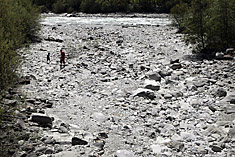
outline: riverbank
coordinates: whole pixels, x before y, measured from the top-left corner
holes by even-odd
[[[52,156],[115,156],[119,157],[128,156],[229,156],[234,155],[234,83],[234,60],[206,60],[200,59],[192,60],[184,56],[191,56],[191,47],[184,44],[182,34],[177,34],[175,29],[166,25],[143,25],[133,25],[122,23],[115,25],[90,24],[86,25],[72,24],[68,22],[55,24],[53,20],[52,24],[44,23],[41,32],[42,42],[33,45],[22,51],[26,60],[22,68],[25,76],[30,77],[30,84],[23,86],[21,90],[26,93],[29,98],[40,105],[50,103],[52,108],[45,109],[46,115],[38,115],[46,127],[41,129],[43,136],[41,143],[32,151],[35,155]],[[59,61],[59,51],[62,47],[66,53],[66,66],[60,68]],[[47,65],[46,58],[47,52],[51,52],[51,62]]]

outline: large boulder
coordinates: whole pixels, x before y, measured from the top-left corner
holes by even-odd
[[[32,113],[31,117],[31,121],[37,123],[41,125],[52,125],[52,118],[44,114],[38,113]]]
[[[77,137],[73,137],[72,139],[72,143],[73,147],[75,145],[87,145],[88,143],[88,142],[82,139]]]

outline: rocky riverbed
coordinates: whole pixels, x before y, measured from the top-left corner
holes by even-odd
[[[184,35],[176,34],[177,30],[169,26],[169,20],[166,15],[157,17],[163,22],[158,24],[148,23],[128,23],[133,17],[128,17],[127,23],[123,22],[111,23],[94,22],[86,23],[74,21],[76,18],[69,19],[65,22],[58,22],[58,15],[51,17],[50,21],[44,17],[40,34],[42,41],[32,45],[22,51],[26,60],[22,67],[24,76],[31,81],[20,90],[28,95],[28,102],[47,109],[39,109],[31,115],[32,125],[40,130],[42,136],[35,148],[20,154],[35,156],[71,157],[84,156],[124,157],[183,156],[199,156],[210,157],[225,156],[230,157],[235,156],[235,64],[234,60],[206,60],[191,54],[192,47],[182,41]],[[66,52],[66,65],[61,67],[59,61],[61,47]],[[46,57],[49,51],[51,55],[51,62],[47,64]],[[108,17],[95,17],[98,21],[103,19]],[[234,50],[230,50],[230,55],[234,55]],[[115,17],[117,22],[121,17]],[[148,22],[148,17],[143,17]],[[59,19],[65,17],[60,15]],[[87,17],[87,21],[92,20]]]

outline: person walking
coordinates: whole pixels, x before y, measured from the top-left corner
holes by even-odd
[[[61,53],[60,62],[61,66],[64,65],[65,67],[65,53],[61,48],[60,53]]]
[[[48,52],[47,57],[47,63],[50,63],[50,52]]]

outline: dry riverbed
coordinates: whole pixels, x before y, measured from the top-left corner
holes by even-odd
[[[62,15],[50,16],[50,20],[44,17],[40,34],[42,41],[32,45],[23,51],[26,60],[23,66],[23,73],[31,82],[21,88],[22,92],[26,93],[31,103],[48,108],[39,110],[31,116],[32,125],[36,124],[42,135],[39,144],[29,152],[26,151],[22,154],[29,154],[39,156],[73,157],[81,156],[128,157],[179,156],[205,156],[209,157],[224,156],[231,157],[235,155],[235,93],[234,89],[235,75],[235,60],[207,60],[194,57],[191,53],[192,49],[190,45],[186,45],[182,40],[184,36],[176,33],[176,29],[168,26],[169,20],[165,14],[159,17],[159,25],[152,18],[140,16],[139,23],[130,23],[139,16],[128,17],[124,22],[120,17],[112,17],[111,22],[104,17],[86,17],[80,22],[74,17],[64,19]],[[66,52],[66,65],[61,67],[59,61],[61,47]],[[51,62],[47,65],[46,58],[48,51],[51,55]]]

